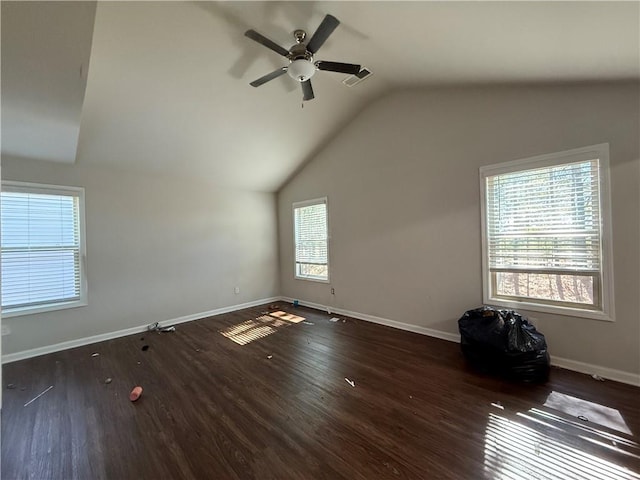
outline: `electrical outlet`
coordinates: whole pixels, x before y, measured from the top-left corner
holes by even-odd
[[[236,286],[234,289],[234,294],[240,294],[240,287]]]
[[[11,329],[9,325],[3,324],[1,327],[1,335],[3,336],[12,334],[11,333]]]
[[[331,294],[334,295],[335,295],[335,290],[332,286],[331,290]]]

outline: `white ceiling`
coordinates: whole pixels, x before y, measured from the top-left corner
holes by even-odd
[[[16,156],[66,162],[73,162],[75,158],[90,55],[96,3],[62,3],[10,2],[2,1],[2,81],[2,153]]]
[[[69,49],[34,13],[33,3],[2,4],[2,154],[110,166],[176,175],[207,177],[219,185],[273,192],[370,102],[393,90],[407,87],[468,84],[640,80],[640,2],[627,2],[105,2],[97,4],[92,44],[86,33],[92,22],[91,7],[81,13],[56,17],[56,24],[78,32],[76,49]],[[302,104],[299,85],[286,75],[255,89],[247,83],[284,65],[283,58],[242,35],[251,27],[288,49],[293,43],[292,30],[303,27],[310,35],[328,12],[343,22],[316,55],[316,59],[360,63],[375,72],[373,76],[352,89],[341,84],[346,75],[320,71],[312,78],[316,99]],[[48,105],[47,116],[56,111],[62,123],[70,118],[68,106],[85,91],[82,82],[68,82],[81,69],[82,51],[92,47],[86,90],[76,126],[80,127],[77,155],[51,155],[32,149],[34,143],[50,142],[52,152],[71,137],[59,133],[53,141],[46,125],[33,123],[32,140],[5,127],[38,113],[34,105]],[[49,83],[23,81],[33,73],[34,62]],[[46,62],[36,52],[47,45]],[[70,71],[68,76],[44,73]],[[46,2],[50,10],[58,2]],[[51,85],[65,85],[61,91]]]

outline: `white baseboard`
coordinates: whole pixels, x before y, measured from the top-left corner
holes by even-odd
[[[299,301],[300,305],[324,311],[329,311],[332,313],[343,315],[395,328],[425,335],[453,342],[460,343],[460,335],[419,326],[362,313],[322,305],[310,302],[303,301]],[[288,297],[281,297],[281,300],[292,303],[294,300]]]
[[[460,335],[405,323],[361,313],[299,300],[300,305],[320,310],[347,316],[367,321],[437,338],[457,343],[460,343]],[[551,365],[574,371],[591,375],[595,374],[603,378],[615,381],[636,386],[640,386],[640,375],[623,371],[600,366],[553,356],[551,356]],[[295,300],[287,297],[281,297],[281,301],[292,302]]]
[[[69,349],[77,347],[148,331],[148,324],[130,328],[82,338],[63,342],[33,349],[2,355],[2,364],[9,363],[25,359]],[[199,313],[161,321],[158,322],[160,326],[174,325],[209,317],[256,306],[280,300],[281,297],[270,297],[241,304],[233,305]]]
[[[632,373],[591,364],[586,363],[563,358],[554,356],[551,356],[551,364],[555,366],[582,373],[593,375],[597,375],[603,378],[620,382],[636,386],[640,386],[640,375]]]

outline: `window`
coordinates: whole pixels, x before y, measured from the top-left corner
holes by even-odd
[[[608,143],[485,167],[480,169],[482,195],[483,271],[484,302],[509,307],[609,320],[613,320],[610,218],[608,186]]]
[[[294,204],[295,268],[295,278],[328,282],[328,243],[327,210],[327,199],[323,198]]]
[[[3,316],[14,316],[86,305],[86,287],[84,271],[85,254],[84,245],[83,206],[84,190],[80,188],[52,186],[11,182],[2,183],[1,204],[1,237],[2,247],[1,268],[2,290],[1,296]]]

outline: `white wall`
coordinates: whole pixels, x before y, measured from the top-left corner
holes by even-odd
[[[68,166],[54,163],[2,157],[2,179],[85,187],[88,288],[88,306],[65,310],[3,319],[3,323],[10,326],[12,334],[3,338],[2,351],[5,355],[64,342],[272,297],[278,294],[277,233],[275,194],[219,189],[202,180],[157,176],[79,165]],[[234,286],[240,286],[240,295],[234,294]]]
[[[639,84],[591,85],[488,87],[404,91],[388,96],[367,108],[334,140],[279,192],[280,266],[282,293],[287,296],[456,335],[457,321],[464,311],[482,304],[479,166],[605,142],[610,143],[614,246],[615,304],[617,316],[615,323],[536,313],[539,329],[546,335],[551,354],[574,362],[582,362],[634,374],[640,372],[639,346],[640,248],[639,223],[640,217]],[[293,202],[327,195],[329,204],[331,286],[294,279],[291,208]]]

